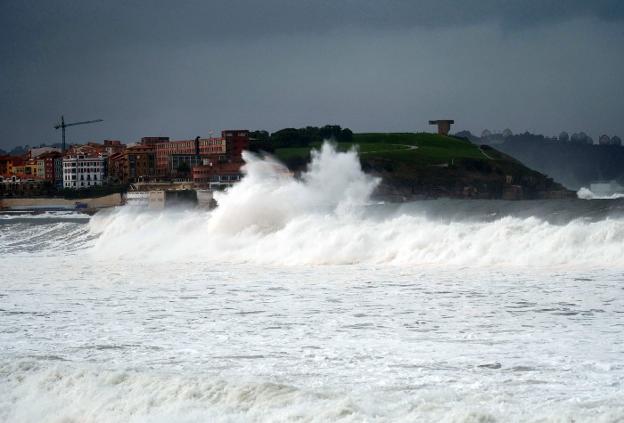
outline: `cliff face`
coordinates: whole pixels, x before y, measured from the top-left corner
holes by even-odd
[[[363,171],[382,177],[382,181],[375,195],[379,198],[392,201],[407,201],[413,199],[449,197],[448,198],[502,199],[514,200],[575,197],[575,194],[541,173],[532,170],[510,157],[488,146],[478,146],[462,139],[423,133],[404,133],[398,134],[354,134],[353,143],[339,143],[337,148],[345,150],[354,146],[359,149]],[[284,149],[276,152],[293,171],[301,170],[305,165],[309,151],[300,148],[296,150]]]

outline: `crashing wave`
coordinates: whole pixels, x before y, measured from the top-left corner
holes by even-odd
[[[551,265],[572,264],[587,265],[624,264],[624,220],[617,218],[589,221],[575,219],[559,226],[540,218],[505,216],[493,221],[459,219],[445,220],[410,209],[379,210],[367,206],[379,180],[363,173],[356,152],[338,153],[328,143],[313,155],[309,170],[298,179],[293,177],[283,165],[273,159],[246,154],[245,176],[239,184],[218,196],[219,207],[213,211],[176,211],[144,212],[128,209],[97,215],[90,221],[90,229],[97,237],[92,252],[95,256],[163,260],[200,260],[222,262],[244,262],[279,265],[364,263],[406,265]]]

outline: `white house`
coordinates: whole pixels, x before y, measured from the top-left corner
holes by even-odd
[[[106,156],[101,154],[88,154],[78,151],[73,154],[68,155],[63,158],[63,188],[67,188],[78,189],[92,186],[101,185],[105,182],[106,174]]]

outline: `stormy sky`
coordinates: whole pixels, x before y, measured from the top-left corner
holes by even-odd
[[[68,132],[69,142],[110,139],[132,142],[145,135],[190,138],[227,128],[274,129],[335,123],[361,131],[429,131],[428,119],[455,118],[455,130],[509,129],[554,135],[562,131],[585,131],[595,138],[602,133],[624,135],[624,3],[620,0],[274,0],[172,1],[58,0],[1,0],[0,5],[0,148],[58,142],[61,135],[52,128],[62,113],[68,121],[102,118],[102,123],[72,128]]]

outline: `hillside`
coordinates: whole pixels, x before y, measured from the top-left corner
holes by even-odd
[[[450,197],[455,198],[516,199],[558,198],[574,195],[546,176],[530,169],[508,156],[488,146],[478,146],[464,139],[427,133],[361,133],[353,135],[351,142],[338,142],[337,147],[341,152],[355,147],[359,152],[362,167],[366,172],[380,176],[383,180],[376,194],[380,198],[399,201],[420,198]],[[274,154],[294,171],[301,171],[309,161],[311,148],[320,146],[318,142],[308,147],[298,147],[276,148]]]
[[[549,140],[527,139],[520,136],[513,136],[495,147],[511,155],[512,155],[528,165],[555,178],[569,188],[578,189],[583,186],[587,187],[592,183],[599,181],[615,180],[624,185],[624,147],[617,145],[599,145],[567,143]]]

